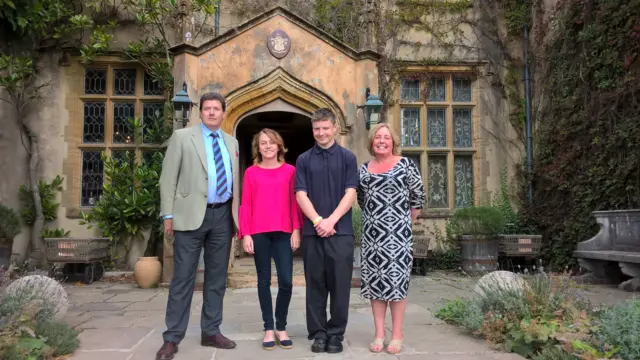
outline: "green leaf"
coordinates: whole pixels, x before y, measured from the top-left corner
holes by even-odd
[[[20,17],[18,17],[17,20],[18,26],[22,28],[23,28],[28,24],[28,20],[24,18]]]

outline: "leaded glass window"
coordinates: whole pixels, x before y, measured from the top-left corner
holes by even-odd
[[[131,167],[133,165],[132,164],[135,160],[135,154],[133,151],[129,150],[113,150],[111,153],[112,159],[123,163],[127,162],[127,154],[128,156],[128,162]]]
[[[473,157],[469,155],[456,155],[454,158],[454,174],[455,208],[461,208],[473,206],[474,187],[473,189]]]
[[[454,141],[454,147],[459,148],[472,148],[472,126],[471,109],[454,109],[453,112]]]
[[[155,151],[143,151],[142,154],[142,163],[147,165],[151,163],[153,161],[155,153],[161,153],[161,151],[153,150]]]
[[[81,206],[93,206],[102,193],[103,181],[103,169],[104,165],[102,160],[100,151],[82,151],[82,175],[81,198]]]
[[[420,136],[421,131],[420,116],[420,109],[414,108],[405,108],[401,110],[401,120],[402,124],[401,129],[401,142],[402,146],[407,147],[418,147],[421,145]]]
[[[416,166],[421,173],[421,163],[420,159],[421,155],[419,154],[407,154],[403,153],[402,156],[407,158],[413,161]]]
[[[129,144],[134,142],[134,133],[129,119],[134,118],[135,116],[135,104],[131,103],[114,103],[113,114],[113,143]]]
[[[105,115],[106,106],[104,102],[86,102],[84,105],[83,128],[83,143],[103,143],[105,138]]]
[[[106,85],[107,69],[86,69],[84,82],[85,94],[106,94]]]
[[[429,147],[434,147],[438,148],[447,146],[447,131],[445,109],[429,109],[427,113],[427,141]]]
[[[401,100],[405,102],[418,102],[420,98],[420,81],[412,79],[405,79],[407,78],[401,80]]]
[[[472,91],[473,83],[471,73],[448,73],[430,67],[428,77],[424,78],[418,74],[408,75],[399,81],[400,91],[399,107],[401,143],[403,155],[416,163],[423,177],[428,199],[426,212],[430,209],[439,209],[438,214],[443,210],[474,206],[474,168],[475,164],[474,131],[474,111],[477,111]],[[417,102],[426,98],[426,104],[402,104],[408,102]]]
[[[155,81],[149,73],[145,72],[144,75],[144,95],[163,95],[164,93],[164,88],[163,84],[159,81]]]
[[[113,79],[114,77],[114,87],[113,91],[114,95],[136,95],[136,69],[115,69]]]
[[[123,160],[124,154],[129,154],[129,164],[137,163],[151,158],[166,135],[166,128],[155,137],[149,136],[148,142],[144,136],[148,131],[148,125],[158,119],[164,121],[165,88],[161,82],[154,82],[149,74],[140,68],[118,68],[109,63],[101,66],[97,60],[93,68],[85,69],[78,101],[82,109],[82,119],[73,119],[73,124],[78,124],[78,131],[82,132],[81,140],[76,144],[80,154],[73,166],[80,169],[81,183],[79,187],[68,190],[73,192],[73,197],[80,199],[80,207],[93,206],[102,193],[104,178],[104,165],[100,156],[102,152],[116,160]],[[142,136],[135,137],[136,132],[130,121],[137,116],[142,118]],[[68,174],[70,178],[76,175]]]
[[[468,78],[453,78],[453,102],[472,102],[471,85],[471,80]]]
[[[442,102],[446,101],[446,86],[445,79],[440,77],[435,78],[429,78],[427,87],[428,95],[428,101],[437,102]]]
[[[444,208],[448,207],[448,180],[447,155],[428,155],[428,206],[434,208]]]
[[[142,119],[143,127],[143,143],[148,143],[151,141],[146,136],[150,130],[158,129],[164,120],[164,103],[144,103],[143,106],[143,115]]]

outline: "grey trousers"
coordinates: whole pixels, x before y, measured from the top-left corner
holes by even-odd
[[[203,335],[211,336],[220,333],[219,327],[222,321],[223,305],[223,300],[225,293],[231,241],[233,230],[233,219],[231,211],[231,201],[215,209],[207,208],[202,226],[194,231],[175,231],[174,250],[174,273],[170,286],[165,320],[167,329],[163,334],[164,341],[180,343],[186,334],[193,295],[197,268],[202,248],[204,247],[204,262],[205,266],[203,290],[203,303],[201,315],[201,330]]]

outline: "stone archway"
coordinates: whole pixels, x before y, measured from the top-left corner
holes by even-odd
[[[336,115],[339,134],[344,136],[350,131],[350,126],[346,121],[344,114],[338,105],[327,95],[315,88],[293,77],[282,68],[278,67],[267,75],[259,79],[233,91],[226,96],[227,110],[222,126],[223,131],[234,134],[237,123],[247,113],[259,107],[274,101],[280,99],[306,112],[311,113],[318,108],[326,107],[332,110]]]

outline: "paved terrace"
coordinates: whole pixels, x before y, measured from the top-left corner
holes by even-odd
[[[473,338],[456,327],[445,324],[433,315],[443,300],[468,295],[474,282],[467,278],[434,274],[426,277],[414,276],[409,297],[404,330],[405,338],[403,352],[397,355],[369,353],[368,347],[373,335],[373,323],[368,302],[359,297],[359,289],[352,289],[349,324],[346,335],[344,352],[336,355],[312,353],[309,349],[311,342],[306,339],[304,286],[295,287],[290,308],[288,331],[295,345],[291,350],[277,349],[265,352],[261,347],[263,333],[256,288],[228,289],[225,299],[224,316],[222,328],[223,333],[238,343],[235,350],[220,350],[200,346],[200,312],[202,305],[202,292],[195,292],[192,304],[190,322],[186,338],[181,345],[175,360],[250,359],[301,359],[330,358],[334,359],[471,360],[514,360],[523,358],[517,355],[496,352],[481,340]],[[148,290],[138,289],[134,283],[103,281],[86,286],[65,284],[71,302],[66,320],[80,330],[81,347],[72,358],[79,360],[120,360],[155,359],[155,354],[162,342],[161,334],[164,330],[164,312],[169,291],[163,288]],[[588,296],[596,302],[610,304],[627,298],[632,295],[607,287],[589,287]],[[390,337],[390,318],[388,314],[387,326]],[[276,292],[274,287],[272,293],[275,299]]]

